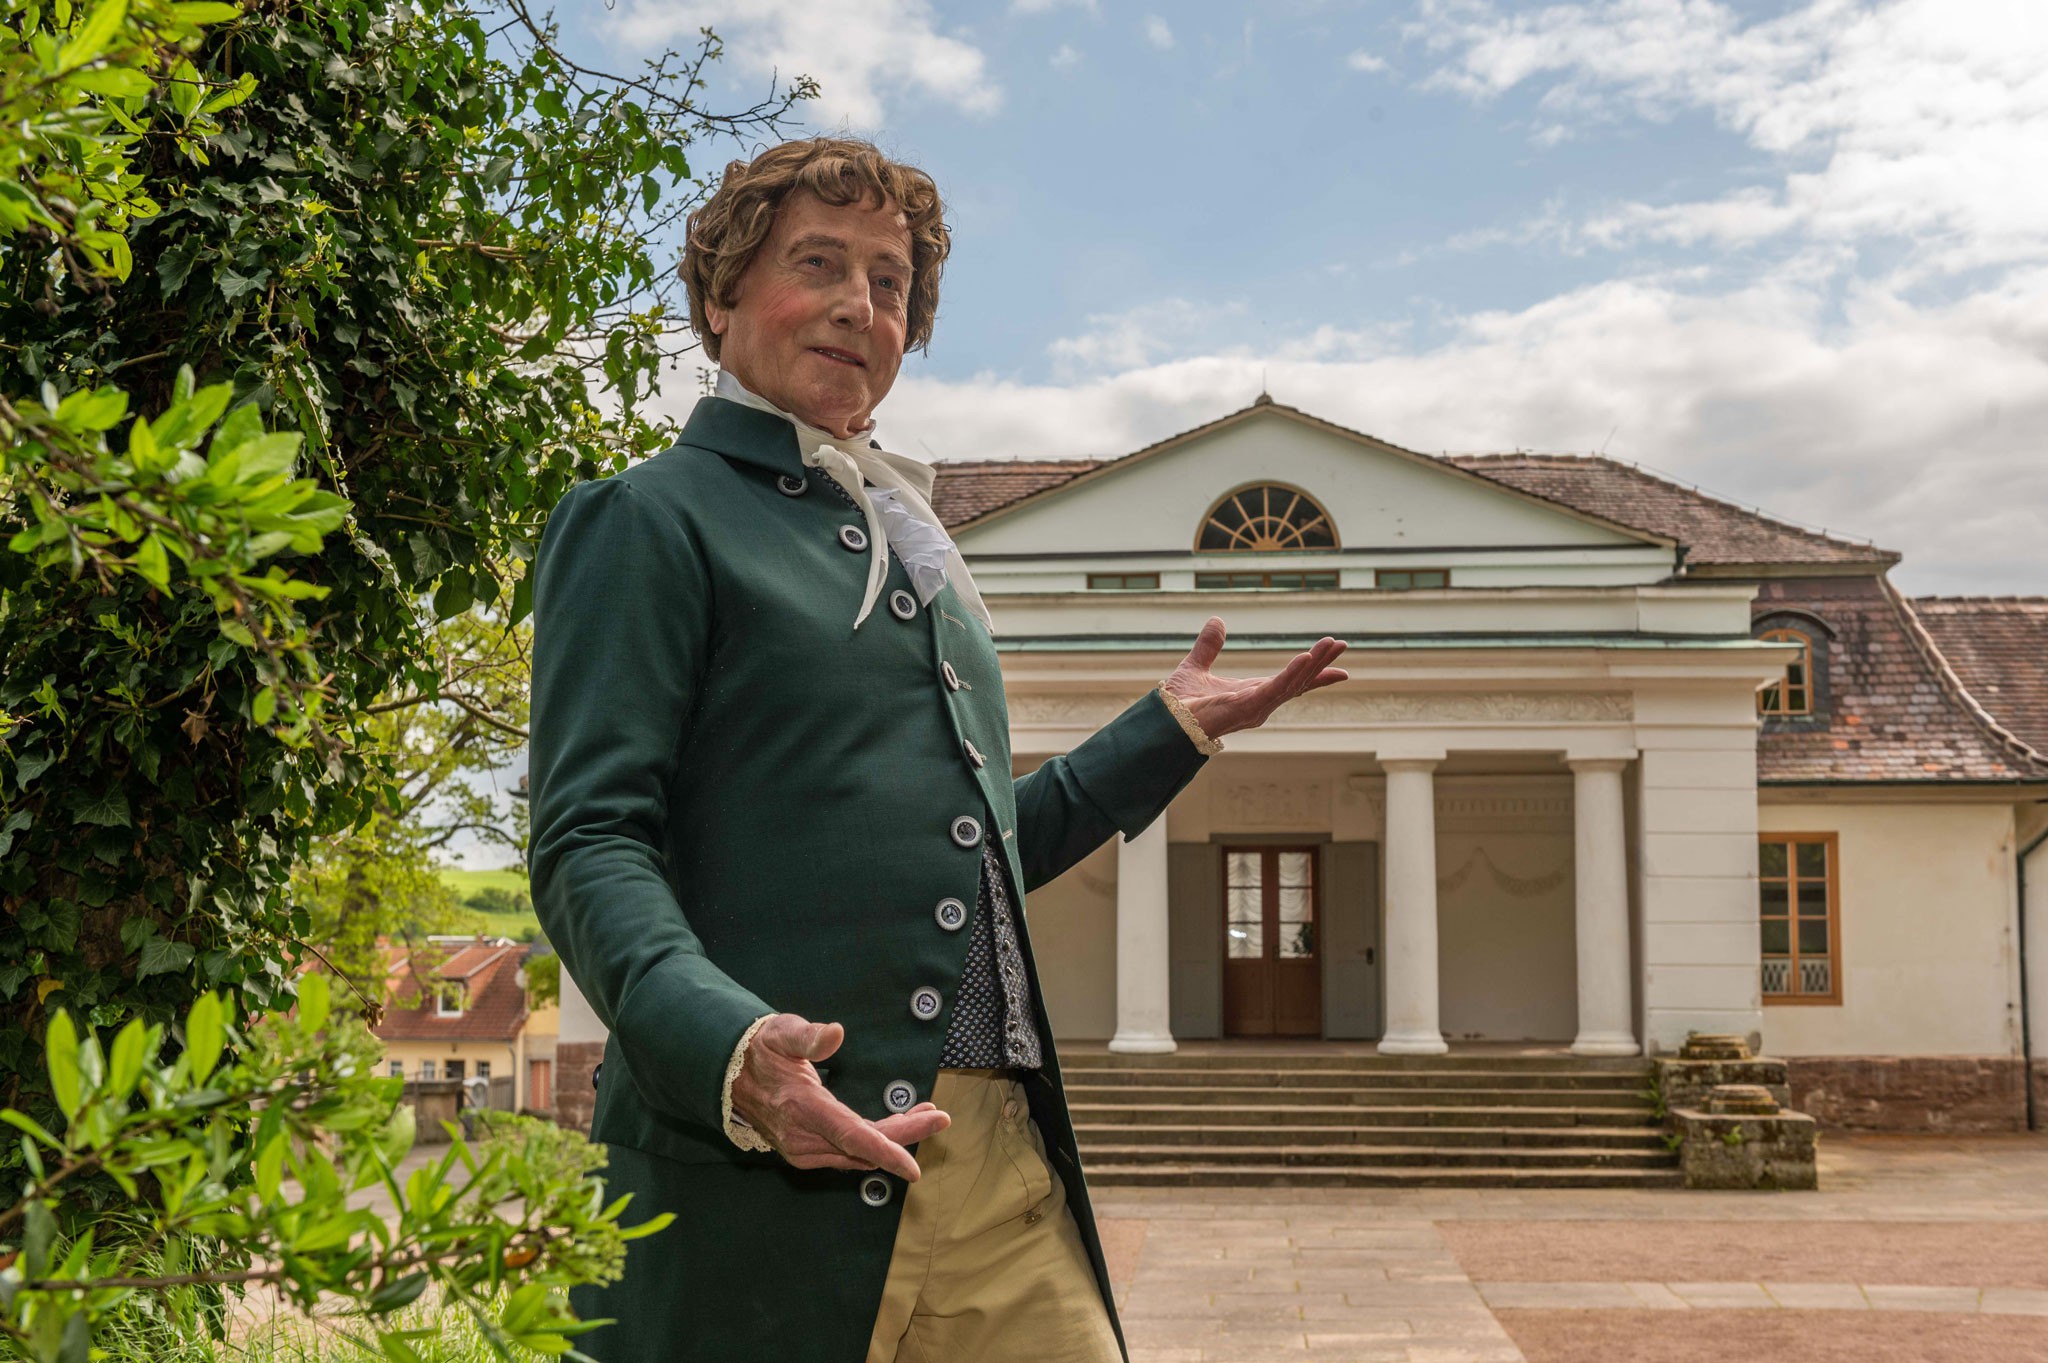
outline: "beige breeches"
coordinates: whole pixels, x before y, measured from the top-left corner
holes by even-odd
[[[921,1178],[908,1188],[866,1363],[1119,1363],[1121,1355],[1061,1181],[1049,1165],[1042,1136],[1029,1116],[1023,1085],[993,1070],[941,1069],[930,1100],[953,1118],[949,1128],[917,1146]]]

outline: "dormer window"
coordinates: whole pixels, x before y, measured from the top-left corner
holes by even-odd
[[[436,1017],[460,1017],[464,1011],[465,987],[461,981],[440,981],[435,987]]]
[[[1756,637],[1764,641],[1797,644],[1801,650],[1799,656],[1787,663],[1783,678],[1758,691],[1758,713],[1768,716],[1805,716],[1814,712],[1812,657],[1813,649],[1811,634],[1792,628],[1775,628],[1764,631]]]
[[[1323,550],[1339,547],[1333,522],[1322,506],[1305,492],[1280,484],[1261,484],[1235,491],[1221,499],[1206,516],[1198,533],[1197,553]]]

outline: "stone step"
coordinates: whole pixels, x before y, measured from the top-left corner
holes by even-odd
[[[1350,1105],[1363,1106],[1469,1106],[1473,1105],[1560,1106],[1613,1109],[1648,1108],[1647,1098],[1633,1091],[1482,1087],[1466,1088],[1436,1088],[1334,1087],[1280,1088],[1225,1085],[1184,1085],[1122,1086],[1069,1083],[1064,1090],[1070,1103],[1175,1103],[1192,1105],[1269,1107]]]
[[[1138,1103],[1090,1101],[1070,1104],[1070,1113],[1075,1123],[1167,1125],[1200,1125],[1223,1119],[1234,1125],[1313,1126],[1438,1126],[1520,1128],[1555,1126],[1573,1127],[1660,1126],[1660,1119],[1647,1107],[1636,1108],[1497,1105],[1430,1106],[1304,1105],[1277,1106],[1245,1105],[1221,1114],[1213,1103]]]
[[[1113,1145],[1092,1147],[1084,1151],[1084,1168],[1091,1172],[1102,1165],[1123,1166],[1188,1163],[1192,1155],[1204,1165],[1373,1168],[1439,1168],[1660,1169],[1677,1167],[1677,1156],[1665,1149],[1634,1150],[1599,1147],[1524,1148],[1374,1145],[1205,1146],[1196,1151],[1177,1146]]]
[[[1342,1167],[1271,1164],[1123,1164],[1104,1162],[1085,1165],[1090,1188],[1215,1186],[1278,1187],[1551,1188],[1613,1188],[1636,1189],[1682,1187],[1682,1177],[1677,1169],[1596,1168]]]
[[[1084,1153],[1112,1145],[1178,1146],[1269,1146],[1354,1145],[1492,1148],[1593,1148],[1645,1150],[1668,1154],[1661,1130],[1651,1127],[1556,1126],[1552,1127],[1449,1126],[1147,1125],[1103,1122],[1077,1125],[1075,1134]]]
[[[1619,1072],[1591,1072],[1491,1070],[1415,1070],[1348,1068],[1288,1070],[1251,1067],[1191,1071],[1168,1068],[1148,1069],[1070,1065],[1062,1069],[1066,1085],[1148,1087],[1216,1084],[1244,1088],[1293,1088],[1358,1087],[1447,1089],[1470,1088],[1549,1088],[1638,1094],[1650,1087],[1650,1076]]]

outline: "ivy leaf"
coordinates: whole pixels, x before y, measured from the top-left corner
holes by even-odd
[[[0,856],[4,856],[11,847],[16,834],[23,829],[30,827],[33,822],[33,814],[27,810],[16,810],[8,816],[4,822],[0,822]],[[23,778],[20,783],[25,786],[29,778]],[[45,759],[44,766],[49,764]]]
[[[96,797],[76,796],[72,799],[73,822],[108,827],[132,827],[130,808],[125,791],[118,787],[113,787]]]
[[[192,944],[173,941],[154,935],[143,946],[137,971],[137,979],[146,978],[152,975],[181,971],[192,962],[195,953]]]

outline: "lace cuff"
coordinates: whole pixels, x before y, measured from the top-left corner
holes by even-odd
[[[1161,682],[1157,689],[1169,711],[1200,752],[1206,755],[1213,755],[1223,750],[1222,742],[1207,735],[1186,705]]]
[[[724,1077],[721,1096],[721,1116],[725,1135],[738,1147],[745,1150],[766,1152],[774,1150],[770,1143],[740,1115],[733,1111],[732,1092],[735,1081],[742,1069],[747,1048],[762,1027],[775,1014],[767,1014],[755,1020],[743,1034],[732,1053]]]

